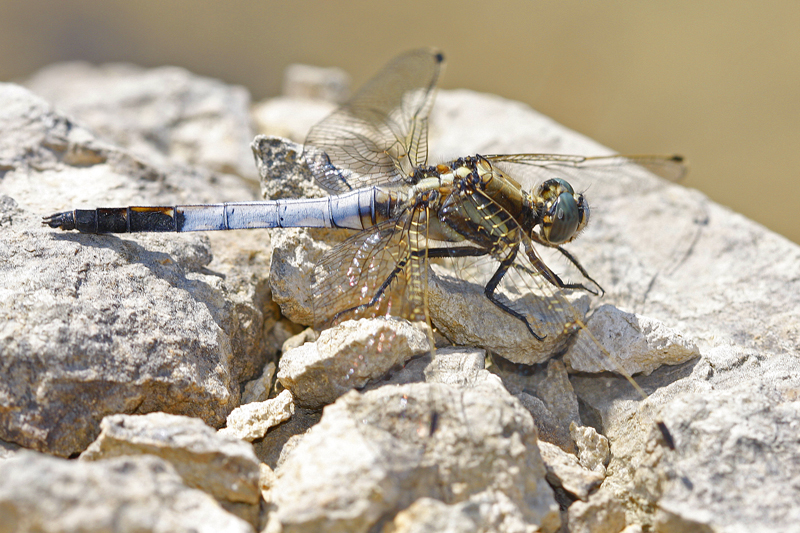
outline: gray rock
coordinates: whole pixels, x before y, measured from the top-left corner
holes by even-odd
[[[188,488],[168,462],[155,456],[124,457],[89,463],[64,460],[31,452],[23,452],[11,459],[0,462],[0,522],[4,531],[25,532],[106,532],[110,531],[173,532],[214,532],[249,533],[254,531],[253,527],[243,520],[223,510],[213,498],[200,490]]]
[[[234,409],[228,417],[226,427],[219,430],[220,434],[230,436],[250,442],[264,437],[269,429],[291,418],[295,409],[292,395],[289,390],[285,390],[276,397],[265,401],[248,403]]]
[[[598,493],[591,496],[588,501],[578,501],[569,507],[568,514],[569,531],[575,533],[620,533],[626,526],[624,506],[616,499],[604,493]]]
[[[673,531],[691,527],[730,531],[790,531],[796,529],[798,492],[796,468],[800,446],[786,431],[800,423],[800,416],[794,407],[799,373],[796,357],[800,318],[800,282],[796,274],[800,258],[799,247],[692,191],[669,183],[611,175],[598,178],[587,190],[594,218],[580,238],[568,247],[607,291],[601,302],[656,319],[697,344],[702,357],[697,361],[659,369],[638,381],[652,396],[643,403],[621,379],[586,376],[572,378],[582,405],[581,415],[610,439],[612,457],[606,484],[616,487],[615,496],[628,504],[627,521]],[[463,91],[441,94],[432,114],[434,136],[429,145],[442,153],[507,153],[535,151],[588,154],[606,154],[605,149],[516,104]],[[653,422],[663,418],[675,441],[676,451],[668,450]],[[590,185],[576,181],[578,190]],[[666,510],[656,515],[657,505]]]
[[[485,275],[481,276],[482,283],[472,283],[453,277],[453,273],[435,266],[433,270],[437,275],[429,276],[428,289],[428,299],[432,321],[443,335],[455,344],[480,347],[493,352],[512,362],[530,365],[545,362],[557,353],[563,352],[570,345],[572,334],[564,331],[564,325],[550,322],[545,315],[536,313],[542,306],[542,299],[534,295],[523,295],[523,300],[527,299],[526,307],[532,310],[526,317],[536,333],[546,338],[539,340],[533,337],[522,322],[501,310],[484,296],[484,287],[489,278]],[[584,295],[577,295],[572,301],[572,308],[576,314],[575,319],[582,320],[589,306],[589,299]],[[495,270],[489,269],[489,275]]]
[[[800,475],[798,468],[800,454],[794,430],[800,418],[794,391],[800,386],[800,368],[794,356],[776,354],[770,357],[732,347],[721,347],[709,351],[699,362],[686,366],[678,376],[657,369],[649,379],[639,381],[649,389],[658,383],[673,383],[655,393],[637,409],[629,394],[609,394],[609,390],[626,390],[617,379],[592,380],[584,378],[574,380],[579,396],[600,415],[604,432],[610,441],[612,457],[606,482],[618,496],[626,495],[633,504],[628,508],[629,522],[649,524],[661,531],[705,530],[742,531],[792,531],[797,523],[797,492],[792,488]],[[658,435],[652,424],[656,408],[674,437],[675,451],[653,444]],[[656,502],[659,509],[653,516],[651,506]],[[783,487],[773,491],[770,486]]]
[[[100,436],[79,456],[82,461],[95,461],[129,455],[154,455],[162,458],[171,464],[187,486],[202,490],[217,499],[223,507],[256,526],[260,496],[259,477],[259,463],[251,446],[237,438],[221,435],[198,419],[159,413],[153,413],[141,416],[113,415],[102,419]]]
[[[315,426],[319,422],[322,413],[318,410],[312,410],[299,407],[295,407],[292,417],[277,426],[270,429],[263,438],[254,441],[253,445],[257,456],[262,463],[274,469],[281,465],[286,458],[291,452],[302,440],[311,427]]]
[[[570,426],[570,433],[578,449],[577,456],[580,464],[587,469],[605,474],[607,465],[610,459],[610,453],[608,439],[591,427],[582,426],[572,423]]]
[[[505,387],[531,412],[537,427],[539,439],[557,445],[568,453],[576,453],[574,440],[570,433],[570,425],[580,421],[578,400],[572,388],[564,364],[559,360],[549,360],[545,373],[532,367],[503,364],[503,360],[495,357],[490,370],[501,378]]]
[[[277,369],[274,362],[269,362],[264,368],[261,375],[257,378],[246,383],[242,394],[241,403],[244,404],[255,402],[262,402],[268,399],[274,376]]]
[[[344,102],[350,94],[350,77],[346,72],[337,67],[325,68],[300,64],[292,64],[285,70],[282,92],[283,96],[312,99],[318,99],[338,103]]]
[[[316,529],[322,531],[367,531],[380,521],[408,507],[420,498],[433,498],[452,505],[483,495],[500,494],[529,527],[538,526],[547,531],[554,531],[559,525],[558,507],[544,479],[545,472],[536,445],[536,430],[528,412],[503,388],[498,379],[484,370],[475,372],[466,384],[454,385],[437,382],[425,383],[387,384],[361,394],[351,391],[326,408],[321,421],[306,434],[278,468],[271,496],[276,508],[271,519],[286,531]],[[446,364],[430,363],[437,369],[462,367],[463,362]],[[463,360],[464,354],[437,354],[435,358]],[[448,378],[449,372],[434,371],[428,374],[431,379]]]
[[[796,529],[798,492],[797,394],[799,370],[796,358],[800,309],[797,270],[800,248],[689,190],[645,175],[611,173],[569,177],[577,189],[587,191],[593,219],[581,237],[567,247],[606,290],[605,297],[588,299],[653,319],[678,333],[677,345],[697,345],[700,359],[657,369],[637,379],[650,396],[645,402],[620,378],[582,374],[569,377],[578,402],[561,379],[552,379],[548,399],[527,392],[532,412],[552,415],[565,405],[573,423],[575,402],[580,422],[608,438],[611,456],[601,496],[623,504],[627,529],[745,531],[788,531]],[[73,381],[98,373],[101,380],[137,392],[122,399],[105,389],[78,396],[58,396],[59,405],[92,405],[100,412],[156,408],[165,394],[151,392],[155,376],[193,376],[164,387],[181,408],[215,412],[205,420],[221,420],[234,405],[239,382],[258,376],[266,361],[265,355],[237,371],[236,346],[277,348],[296,331],[267,303],[263,315],[240,313],[229,323],[228,289],[203,269],[222,270],[207,261],[225,244],[183,235],[116,239],[74,236],[42,239],[31,214],[87,204],[117,204],[160,201],[248,200],[225,176],[199,170],[158,169],[98,140],[90,132],[4,85],[0,142],[0,191],[17,201],[5,200],[0,218],[4,272],[34,271],[3,286],[3,368],[5,397],[28,398],[26,406],[49,401],[54,389],[39,397],[29,392],[28,383],[62,383],[65,378],[55,354],[66,345],[98,362],[76,367],[77,356],[66,357]],[[445,160],[435,154],[548,152],[599,155],[609,151],[517,103],[464,91],[441,92],[431,114],[431,163]],[[287,313],[300,324],[314,323],[309,293],[318,259],[343,233],[257,232],[282,239],[275,255],[248,262],[253,244],[243,245],[235,260],[243,285],[267,292],[265,273],[271,272],[271,289]],[[260,458],[279,470],[290,463],[312,469],[330,448],[308,428],[318,414],[298,409],[293,418],[271,429],[254,444]],[[60,453],[79,451],[92,433],[75,429],[65,412],[37,410],[15,419],[15,412],[0,411],[0,420],[26,425],[26,442],[70,443]],[[504,326],[490,317],[485,298],[477,298],[457,313],[432,312],[435,325],[478,338]],[[338,483],[352,509],[389,509],[386,519],[420,498],[388,491],[383,508],[357,495],[363,484]],[[422,437],[439,425],[428,400],[400,396],[392,401],[428,403],[428,417],[393,420],[394,434],[421,432]],[[529,364],[553,355],[532,342],[518,351],[513,345],[516,332],[486,346],[502,346],[509,359]],[[261,175],[274,177],[297,165],[297,148],[283,151],[291,157],[281,162],[260,158]],[[19,352],[48,355],[8,370],[7,346],[26,345]],[[584,355],[597,345],[580,335],[554,344]],[[74,336],[56,335],[66,310],[73,312]],[[389,447],[373,446],[375,465],[392,461]],[[675,443],[674,452],[654,422],[663,419]],[[417,359],[386,381],[411,378]],[[464,288],[481,296],[479,284],[466,282],[452,288],[454,294]],[[180,305],[182,294],[194,294],[202,281],[203,296]],[[100,353],[85,348],[104,339],[113,346]],[[253,338],[237,333],[242,324],[255,324]],[[580,308],[573,314],[578,330],[586,323]],[[600,443],[592,455],[595,467],[603,463]],[[276,324],[277,335],[268,338],[258,331]],[[311,185],[300,182],[285,190],[312,191]],[[381,383],[373,382],[369,394],[381,395]],[[460,455],[457,442],[448,447],[449,457]],[[134,361],[130,372],[108,373]],[[366,431],[364,425],[350,423],[353,434]],[[563,262],[543,259],[560,273]],[[448,311],[447,286],[440,307]],[[466,374],[481,372],[465,362]],[[295,497],[299,506],[311,489]],[[646,371],[656,366],[649,355]]]
[[[564,451],[559,447],[544,441],[539,441],[539,447],[543,461],[547,470],[547,480],[553,486],[562,488],[580,500],[586,501],[591,493],[602,483],[605,477],[605,473],[596,472],[583,467],[575,456]]]
[[[391,523],[382,530],[386,533],[433,533],[442,532],[453,533],[490,532],[505,533],[531,533],[550,530],[553,525],[548,525],[541,529],[526,522],[519,510],[510,500],[501,493],[484,492],[471,497],[466,501],[450,505],[432,498],[420,498],[406,509],[397,514]]]
[[[651,318],[631,313],[625,313],[613,306],[603,305],[594,312],[588,321],[586,329],[579,332],[579,336],[591,336],[598,341],[608,353],[613,354],[613,361],[603,355],[605,352],[595,352],[595,356],[587,357],[587,352],[579,353],[568,352],[563,359],[572,371],[596,373],[605,371],[618,372],[622,371],[628,375],[641,373],[648,374],[663,365],[677,365],[698,357],[700,353],[694,342],[660,322]]]
[[[244,87],[227,85],[221,81],[197,76],[179,67],[165,67],[146,69],[130,64],[107,64],[97,66],[80,62],[53,64],[41,70],[24,83],[28,88],[104,137],[155,164],[163,165],[170,160],[243,176],[254,180],[256,176],[247,147],[254,134],[250,112],[250,95]]]
[[[255,104],[253,108],[253,115],[258,133],[271,136],[287,138],[293,141],[302,143],[312,127],[336,109],[336,105],[329,101],[285,96],[270,99]]]
[[[317,341],[308,343],[284,353],[281,359],[277,376],[283,387],[291,390],[298,404],[307,408],[319,408],[332,402],[349,390],[364,387],[368,381],[382,378],[392,368],[403,364],[409,359],[430,349],[426,334],[405,321],[389,318],[378,318],[344,322],[322,332]]]
[[[0,461],[10,458],[14,456],[21,450],[20,446],[13,443],[8,442],[0,440]]]
[[[65,457],[80,452],[96,437],[100,420],[107,414],[162,411],[198,417],[218,428],[239,400],[239,383],[255,376],[266,362],[268,321],[264,315],[264,301],[268,301],[267,270],[237,235],[223,236],[229,260],[213,262],[209,241],[200,235],[101,236],[58,233],[41,226],[41,215],[90,202],[101,205],[180,202],[193,193],[198,201],[215,198],[214,187],[223,184],[223,196],[249,190],[244,186],[226,188],[228,180],[213,181],[214,173],[182,169],[185,190],[170,184],[168,173],[100,140],[21,87],[3,83],[0,90],[3,111],[0,120],[0,194],[14,194],[17,201],[6,196],[0,204],[0,251],[4,272],[0,308],[3,381],[0,390],[5,408],[0,411],[0,438]]]

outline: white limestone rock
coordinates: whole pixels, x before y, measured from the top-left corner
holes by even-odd
[[[51,65],[41,70],[24,83],[29,89],[104,137],[155,164],[162,165],[170,161],[208,168],[219,172],[235,174],[255,181],[256,176],[247,146],[255,133],[250,115],[250,94],[244,87],[228,85],[220,81],[195,75],[182,68],[168,66],[148,69],[129,64],[115,63],[96,65],[80,62],[65,62]]]
[[[100,436],[80,456],[81,461],[98,461],[122,456],[151,455],[160,457],[171,464],[187,486],[201,490],[213,496],[223,507],[257,527],[260,494],[259,485],[259,463],[251,446],[236,438],[221,435],[198,419],[161,413],[152,413],[140,416],[114,415],[102,419]]]
[[[281,359],[277,377],[283,386],[291,391],[299,405],[309,408],[319,408],[330,403],[349,390],[363,387],[371,380],[379,379],[387,374],[389,370],[430,349],[426,334],[406,321],[392,318],[377,318],[345,322],[322,332],[317,341],[307,343],[284,354]]]
[[[291,418],[295,411],[292,393],[288,390],[284,390],[274,398],[259,402],[247,403],[233,410],[227,419],[227,426],[219,430],[220,434],[230,436],[250,442],[264,437],[269,429]]]
[[[70,461],[27,451],[5,461],[0,461],[0,522],[4,530],[22,533],[44,531],[64,533],[78,531],[86,532],[133,531],[160,533],[175,532],[254,533],[253,526],[224,510],[211,496],[200,490],[187,487],[170,463],[158,457],[147,455],[117,458],[94,462]]]

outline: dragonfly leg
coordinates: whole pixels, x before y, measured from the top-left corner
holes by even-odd
[[[497,298],[494,293],[501,280],[513,263],[516,257],[516,250],[501,262],[497,270],[487,284],[484,290],[484,294],[492,303],[505,312],[523,322],[529,331],[536,339],[540,341],[544,340],[546,336],[538,335],[533,329],[531,325],[525,316],[506,305]]]
[[[463,247],[443,248],[432,248],[428,250],[428,258],[445,258],[468,257],[472,257],[485,255],[489,253],[490,250],[468,246],[461,246]]]
[[[581,285],[582,286],[578,287],[584,289],[591,293],[602,296],[606,293],[602,286],[592,278],[584,268],[573,255],[561,246],[556,246],[556,249],[570,261],[580,272],[584,277],[590,281],[600,290],[600,294]]]
[[[343,316],[349,313],[363,311],[378,304],[380,299],[391,284],[404,269],[408,262],[408,257],[407,257],[397,262],[395,267],[380,286],[369,302],[343,310],[335,314],[332,320],[335,323]],[[412,252],[411,256],[423,254],[424,251]]]
[[[596,290],[591,289],[580,283],[564,283],[557,274],[551,270],[544,263],[532,250],[528,250],[528,257],[539,272],[553,285],[562,289],[583,290],[597,296],[605,293],[604,289],[593,279],[573,255],[565,249],[560,246],[554,246],[545,242],[538,238],[533,233],[532,237],[535,242],[556,249],[570,261],[580,272],[583,276],[594,284],[600,290],[599,294]]]
[[[537,256],[533,253],[529,253],[528,257],[532,264],[536,268],[537,272],[533,272],[521,265],[515,265],[516,268],[520,268],[532,275],[541,275],[551,284],[561,289],[582,290],[594,295],[598,295],[597,291],[591,289],[580,283],[564,283],[559,276],[554,272]],[[583,275],[598,287],[604,293],[603,289],[588,275],[580,264],[567,252],[559,247],[557,247],[567,258],[573,262]]]

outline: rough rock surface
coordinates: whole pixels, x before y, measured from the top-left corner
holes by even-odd
[[[255,379],[248,381],[242,393],[241,403],[245,404],[253,402],[261,402],[267,400],[271,389],[273,380],[276,370],[276,366],[274,362],[269,362],[264,368],[261,375]]]
[[[449,357],[417,357],[381,380],[371,377],[364,393],[347,392],[323,412],[296,407],[294,415],[252,442],[265,473],[265,523],[300,531],[341,526],[402,531],[481,528],[502,531],[555,530],[562,518],[572,531],[638,530],[671,531],[793,531],[798,523],[800,445],[797,441],[800,325],[800,248],[691,191],[644,174],[569,175],[576,190],[585,190],[592,208],[592,223],[569,248],[606,291],[603,299],[579,295],[573,317],[602,341],[598,304],[611,304],[616,324],[646,324],[643,344],[627,331],[601,349],[581,328],[576,340],[533,343],[524,328],[506,327],[473,279],[448,285],[452,271],[431,279],[431,316],[448,338],[494,351],[490,370],[502,379],[487,376],[480,350]],[[116,146],[18,86],[2,85],[0,91],[0,342],[0,436],[8,463],[21,454],[15,444],[69,456],[87,448],[106,414],[163,411],[197,417],[218,428],[238,403],[243,384],[258,377],[286,340],[314,322],[311,293],[318,258],[348,235],[342,231],[274,230],[211,235],[92,236],[54,232],[40,226],[37,217],[67,208],[106,205],[194,203],[252,199],[256,196],[243,179],[203,168],[211,162],[190,157],[191,169],[179,162],[181,150]],[[441,92],[431,114],[430,163],[468,154],[539,152],[599,155],[610,151],[550,121],[521,104],[466,91]],[[264,197],[322,195],[299,166],[301,147],[259,137],[253,145]],[[554,349],[572,343],[568,361],[596,349],[603,356],[636,347],[638,382],[651,396],[644,402],[626,381],[609,374],[568,374],[562,361],[547,361]],[[550,490],[539,457],[539,438],[578,458],[580,477],[590,471],[606,477],[599,489],[571,478]],[[264,131],[287,131],[300,140],[315,110],[295,98],[296,112],[264,114]],[[84,124],[115,124],[115,108]],[[543,253],[543,260],[560,272],[565,263]],[[82,109],[106,110],[108,105],[86,103]],[[588,496],[575,502],[566,487]],[[127,141],[104,130],[104,136],[120,144]],[[656,428],[662,419],[672,439]]]
[[[552,486],[559,487],[581,500],[587,500],[589,496],[603,481],[605,477],[605,473],[594,472],[581,466],[575,455],[565,452],[558,447],[547,442],[539,441],[539,448],[547,470],[548,481]]]
[[[663,365],[676,365],[698,357],[700,353],[694,342],[660,322],[651,318],[631,313],[626,313],[611,305],[605,305],[595,310],[587,324],[587,329],[579,331],[578,336],[591,336],[599,341],[608,352],[614,355],[613,361],[606,357],[582,357],[569,351],[564,358],[565,362],[573,371],[596,373],[605,371],[619,372],[620,368],[629,375],[642,373],[648,374]]]
[[[4,379],[0,387],[0,437],[39,450],[67,456],[80,452],[96,437],[100,420],[108,414],[162,411],[198,417],[218,428],[238,402],[240,382],[257,376],[268,355],[267,333],[271,326],[264,249],[245,235],[216,236],[226,245],[213,263],[209,239],[199,235],[94,236],[55,232],[41,225],[40,216],[62,209],[90,205],[188,202],[188,197],[210,201],[215,199],[214,186],[223,185],[222,197],[248,195],[249,188],[233,177],[171,165],[168,172],[143,162],[124,150],[99,140],[93,133],[53,110],[47,103],[19,86],[0,84],[0,195],[0,252],[3,275],[0,338]]]
[[[484,370],[474,372],[467,377],[450,375],[436,359],[461,360],[470,353],[440,351],[431,364],[437,370],[426,374],[425,360],[416,360],[388,383],[362,394],[351,391],[326,408],[319,423],[308,432],[277,470],[272,498],[277,509],[270,519],[282,525],[284,531],[367,531],[420,498],[435,498],[447,504],[455,504],[483,494],[503,493],[511,500],[509,504],[525,523],[551,532],[558,528],[559,520],[558,507],[544,478],[545,472],[536,445],[536,430],[529,413],[503,388],[499,379]],[[407,383],[413,376],[424,376],[429,382]]]
[[[250,112],[250,95],[244,87],[232,86],[216,80],[195,75],[181,68],[169,67],[146,69],[130,64],[111,63],[97,66],[81,62],[55,64],[40,71],[24,83],[30,90],[52,103],[59,109],[104,137],[155,164],[163,164],[171,160],[255,179],[256,175],[248,145],[254,134]]]
[[[25,451],[8,460],[0,461],[0,530],[11,532],[71,532],[132,531],[165,533],[172,532],[209,532],[253,533],[254,528],[246,522],[223,510],[211,496],[199,490],[187,487],[169,463],[155,456],[123,457],[95,462],[70,461]]]
[[[281,359],[277,377],[283,386],[292,391],[298,404],[308,408],[320,408],[333,402],[344,393],[355,388],[362,388],[371,380],[379,379],[384,376],[393,368],[403,364],[412,357],[430,350],[427,335],[407,322],[389,318],[377,318],[346,322],[323,331],[315,342],[310,342],[284,353]]]
[[[259,463],[251,446],[239,439],[221,435],[198,419],[161,413],[153,413],[146,415],[111,415],[102,420],[100,436],[80,456],[80,460],[93,461],[122,456],[150,454],[160,457],[171,464],[187,486],[202,490],[215,498],[225,508],[256,526],[260,496],[259,483]]]
[[[264,437],[270,428],[274,427],[291,418],[295,409],[293,398],[290,391],[285,390],[274,398],[259,402],[247,403],[233,410],[227,419],[227,426],[219,430],[220,434],[227,435],[250,442]]]

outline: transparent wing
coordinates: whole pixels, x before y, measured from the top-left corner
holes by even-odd
[[[311,165],[318,183],[332,194],[371,185],[402,183],[416,166],[426,164],[428,116],[434,99],[436,83],[444,65],[443,55],[434,49],[420,49],[403,54],[390,63],[349,101],[313,128],[306,139],[306,144],[318,148],[322,153],[313,155]]]
[[[577,189],[584,188],[603,180],[612,180],[633,179],[646,180],[652,174],[674,182],[681,180],[688,171],[682,156],[638,155],[620,155],[589,157],[585,156],[554,154],[511,154],[483,156],[519,182],[525,190],[533,190],[535,186],[549,178],[561,178],[567,180]]]
[[[384,222],[357,234],[329,251],[317,266],[314,293],[314,304],[315,326],[320,328],[345,320],[390,315],[406,318],[413,321],[425,320],[424,297],[424,280],[419,274],[424,271],[425,255],[414,251],[423,246],[415,229],[419,222],[417,211],[410,211],[398,219]]]

